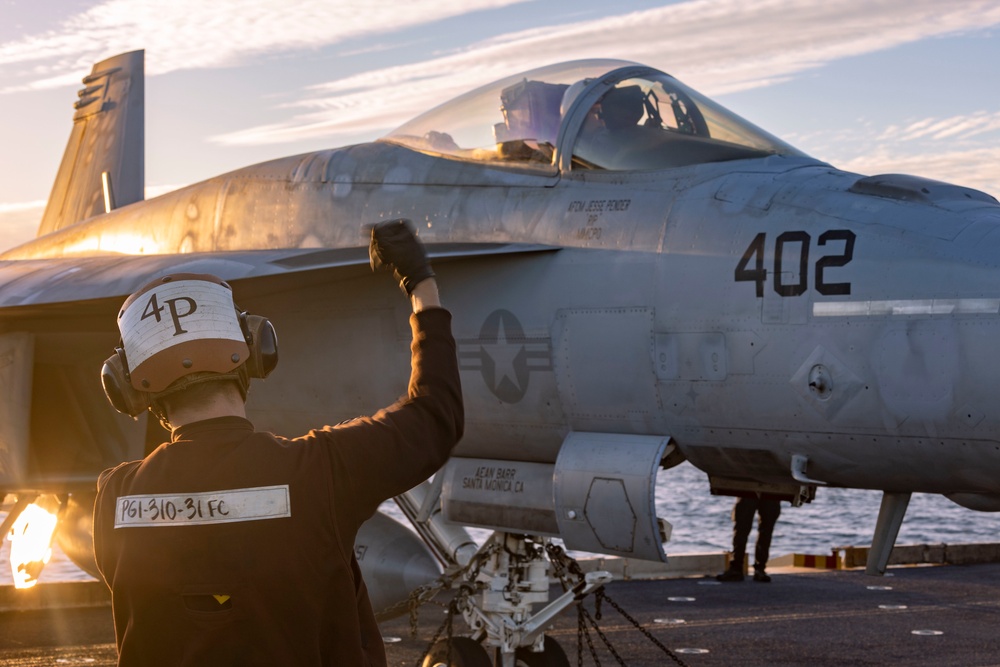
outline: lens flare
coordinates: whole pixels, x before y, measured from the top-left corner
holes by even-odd
[[[11,545],[10,558],[12,577],[16,588],[29,588],[35,585],[42,570],[51,558],[51,549],[52,537],[57,524],[57,515],[35,504],[27,506],[14,523],[8,535]]]

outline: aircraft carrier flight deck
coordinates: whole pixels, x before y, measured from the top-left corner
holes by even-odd
[[[887,577],[866,576],[863,569],[841,570],[773,569],[773,582],[718,583],[710,575],[671,579],[615,581],[607,586],[598,626],[623,662],[619,663],[594,630],[589,633],[601,665],[625,664],[634,667],[682,664],[694,667],[790,667],[832,665],[881,665],[983,667],[1000,665],[1000,564],[891,567]],[[115,651],[110,606],[100,601],[99,583],[78,588],[76,602],[0,612],[0,665],[22,667],[72,664],[115,665]],[[419,610],[416,638],[410,636],[410,620],[406,615],[382,624],[389,665],[419,665],[421,656],[445,618],[443,607],[428,603]],[[559,617],[548,633],[562,645],[571,665],[577,664],[578,623],[574,608]],[[611,606],[613,601],[677,658],[676,662]],[[584,639],[582,665],[597,665]],[[596,616],[593,595],[584,602],[589,615]],[[51,590],[63,584],[41,584]]]

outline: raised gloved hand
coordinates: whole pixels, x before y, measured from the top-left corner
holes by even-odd
[[[370,263],[373,270],[390,270],[408,296],[412,293],[414,287],[422,281],[435,276],[432,270],[422,243],[417,238],[411,222],[405,219],[382,222],[372,225],[369,249]]]

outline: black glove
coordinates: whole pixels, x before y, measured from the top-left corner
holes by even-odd
[[[406,218],[378,223],[372,226],[369,250],[370,262],[373,271],[382,270],[391,270],[405,292],[409,296],[417,284],[424,280],[435,276],[426,255],[423,245],[417,238],[411,222]]]

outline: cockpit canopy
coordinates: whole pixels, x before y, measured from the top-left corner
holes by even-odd
[[[594,169],[619,171],[664,169],[702,163],[777,155],[803,156],[801,152],[758,128],[666,74],[641,65],[615,60],[583,60],[549,66],[494,82],[447,102],[399,127],[382,139],[433,155],[544,170]]]

